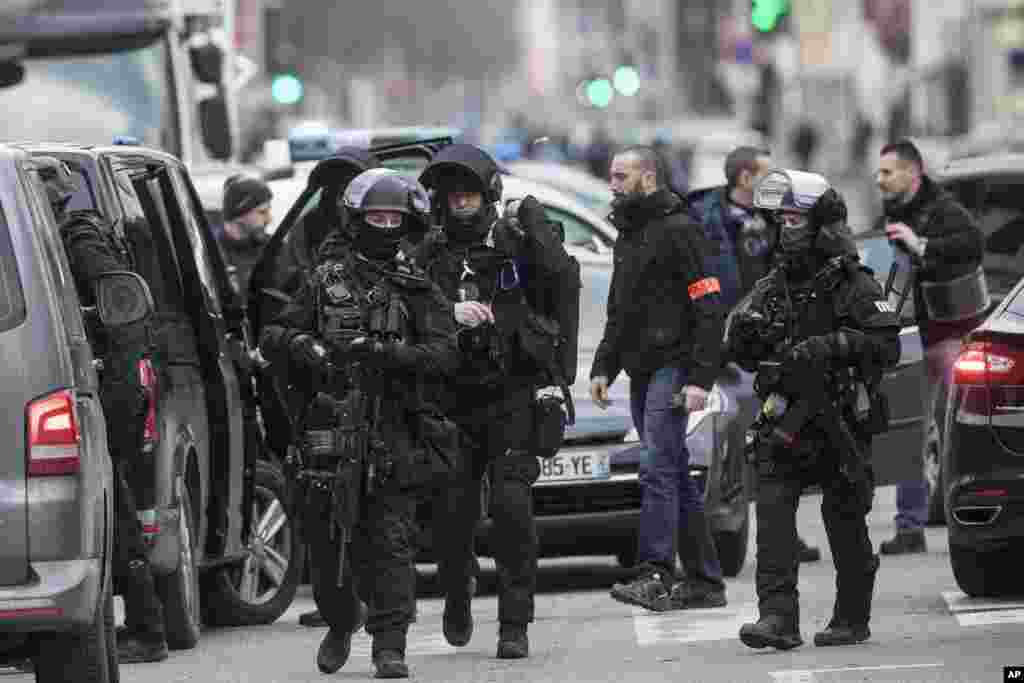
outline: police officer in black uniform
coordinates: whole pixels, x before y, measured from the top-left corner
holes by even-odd
[[[425,432],[428,404],[442,378],[455,370],[457,360],[451,308],[438,289],[400,257],[399,241],[429,210],[429,198],[416,182],[388,169],[373,169],[357,176],[345,192],[345,203],[350,215],[351,244],[332,252],[325,241],[320,262],[293,302],[262,331],[261,351],[272,364],[306,371],[316,391],[301,425],[307,447],[306,471],[312,476],[324,472],[337,475],[312,481],[305,497],[307,534],[312,556],[315,600],[330,628],[319,649],[317,663],[322,673],[334,673],[348,661],[352,632],[359,626],[360,596],[370,607],[365,629],[373,636],[373,659],[379,679],[408,677],[404,656],[408,626],[415,618],[414,515],[417,488],[428,484],[439,458],[452,467],[457,456],[454,424],[448,430],[447,450]],[[361,433],[363,441],[331,436],[325,451],[312,448],[323,436]],[[444,423],[434,412],[431,424]],[[340,488],[342,482],[354,483],[354,488]],[[424,440],[438,448],[423,448]]]
[[[754,455],[758,475],[756,580],[761,618],[740,628],[740,640],[749,647],[788,649],[801,645],[797,583],[799,558],[795,513],[803,488],[818,483],[823,489],[822,514],[837,573],[837,597],[828,627],[814,636],[816,646],[843,645],[866,641],[878,557],[873,553],[866,522],[874,491],[869,452],[872,436],[887,427],[887,407],[878,387],[884,369],[897,364],[900,354],[900,324],[869,269],[860,265],[846,223],[846,204],[823,176],[798,171],[771,170],[758,185],[754,206],[771,211],[780,224],[779,263],[734,310],[726,329],[727,352],[745,369],[758,372],[754,385],[765,404],[748,437],[748,448]]]
[[[538,437],[551,424],[556,431],[565,426],[562,413],[535,410],[537,388],[575,379],[579,278],[578,264],[565,253],[556,224],[549,222],[535,197],[524,198],[515,215],[498,218],[503,186],[493,158],[471,144],[457,144],[441,149],[419,177],[424,186],[434,192],[433,200],[441,228],[428,234],[416,250],[416,259],[453,303],[450,313],[459,324],[460,368],[449,393],[448,414],[459,424],[463,438],[461,482],[435,500],[435,546],[439,554],[439,570],[446,597],[443,619],[444,634],[450,645],[465,646],[473,632],[471,605],[478,568],[474,551],[474,530],[481,516],[481,481],[489,471],[494,545],[499,578],[499,659],[528,657],[527,625],[533,620],[538,540],[533,512],[532,486],[540,474]],[[554,346],[557,350],[554,364],[541,360]]]
[[[108,442],[115,478],[115,508],[117,517],[113,569],[117,592],[123,596],[125,607],[125,627],[116,635],[120,662],[152,662],[165,660],[168,655],[162,604],[157,594],[137,515],[135,496],[127,481],[129,465],[137,459],[142,447],[147,400],[139,375],[138,363],[148,351],[149,341],[146,329],[142,326],[109,334],[90,319],[89,334],[95,357],[102,359],[100,396],[105,416]],[[66,211],[67,205],[77,189],[74,177],[66,164],[52,157],[36,157],[55,216],[82,306],[95,306],[94,282],[106,272],[131,270],[131,255],[99,214],[90,210]]]

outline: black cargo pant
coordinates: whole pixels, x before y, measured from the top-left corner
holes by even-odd
[[[462,429],[460,468],[455,482],[435,499],[434,539],[442,584],[447,595],[465,594],[469,579],[479,572],[474,541],[476,527],[481,518],[482,482],[485,474],[490,473],[490,514],[493,524],[490,540],[497,566],[499,583],[498,620],[506,624],[526,624],[533,621],[537,566],[538,540],[533,509],[532,487],[541,473],[537,457],[529,450],[533,429],[533,389],[519,389],[497,400],[468,393],[459,395],[457,405],[451,416]]]
[[[799,550],[796,521],[796,513],[802,491],[809,485],[820,484],[823,492],[821,512],[835,566],[837,591],[833,617],[857,625],[868,624],[878,559],[873,553],[866,520],[874,484],[869,480],[857,487],[839,472],[833,449],[826,444],[814,460],[807,464],[787,462],[787,451],[769,464],[759,461],[756,503],[757,531],[756,585],[761,616],[778,615],[788,620],[795,628],[799,628],[798,580]],[[870,443],[861,442],[861,453],[869,457]]]
[[[147,403],[139,378],[138,363],[141,354],[129,351],[115,351],[105,354],[100,396],[104,411],[109,451],[114,472],[115,535],[113,569],[116,591],[123,596],[125,605],[125,624],[128,630],[143,638],[163,641],[165,630],[162,604],[157,595],[139,520],[134,492],[128,482],[131,461],[140,457]]]
[[[414,532],[415,496],[386,484],[363,501],[359,522],[351,532],[351,541],[345,549],[344,585],[339,586],[340,531],[331,523],[331,493],[329,487],[311,489],[307,498],[305,528],[309,545],[314,597],[317,607],[333,631],[350,633],[358,623],[360,599],[368,605],[367,631],[373,638],[373,652],[389,649],[405,652],[407,627],[415,620],[415,565]]]

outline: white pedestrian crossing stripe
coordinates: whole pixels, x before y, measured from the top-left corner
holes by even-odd
[[[732,639],[738,638],[739,630],[744,623],[757,621],[758,609],[756,603],[744,603],[716,608],[679,610],[659,613],[649,611],[638,607],[633,609],[633,623],[638,646],[652,646],[664,644],[701,642]]]
[[[972,598],[959,591],[949,591],[941,593],[950,611],[956,618],[959,625],[964,627],[1000,624],[1024,623],[1024,601],[1019,600],[982,598]]]

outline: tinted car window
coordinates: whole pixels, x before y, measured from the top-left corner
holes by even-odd
[[[602,237],[602,235],[589,224],[575,215],[551,207],[546,205],[545,210],[547,215],[551,220],[560,222],[563,226],[565,231],[565,244],[579,246],[585,246],[590,244],[596,239],[606,246],[610,246]]]
[[[3,205],[0,205],[0,331],[6,331],[18,326],[26,319],[26,309],[24,297],[17,269],[17,265]]]
[[[1024,175],[1000,175],[985,178],[951,182],[945,185],[975,217],[984,235],[985,241],[985,252],[983,264],[990,291],[995,298],[1003,298],[1024,274],[1024,262],[1021,248],[1024,244]]]

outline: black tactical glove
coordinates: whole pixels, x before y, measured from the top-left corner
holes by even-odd
[[[835,349],[831,335],[821,335],[809,337],[792,348],[789,353],[789,360],[795,363],[813,365],[818,366],[832,360],[835,354]]]
[[[298,363],[313,370],[317,370],[323,367],[328,361],[328,352],[325,346],[313,336],[308,334],[298,334],[289,341],[289,349],[293,359]]]

